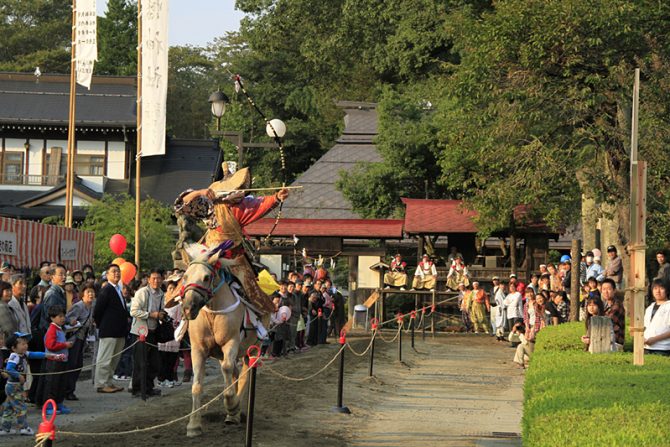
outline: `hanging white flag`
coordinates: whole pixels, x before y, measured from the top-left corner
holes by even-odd
[[[168,75],[168,0],[140,0],[142,11],[142,67],[141,130],[142,134],[141,145],[141,156],[161,155],[165,153],[166,116],[167,85]]]
[[[96,0],[78,0],[76,6],[75,40],[76,48],[75,54],[76,70],[76,77],[77,83],[89,89],[91,84],[95,61],[97,61],[97,27]]]

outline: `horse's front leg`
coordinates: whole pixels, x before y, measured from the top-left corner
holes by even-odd
[[[194,374],[192,388],[192,412],[201,407],[202,389],[202,385],[204,381],[206,355],[201,349],[192,349],[191,353],[193,372]],[[202,411],[198,411],[190,416],[189,422],[187,426],[187,437],[193,437],[200,436],[202,433]]]
[[[239,424],[241,421],[240,402],[237,395],[237,386],[231,385],[234,381],[235,364],[239,348],[239,340],[234,339],[227,342],[222,349],[223,354],[223,358],[221,362],[221,369],[224,379],[226,388],[224,392],[224,402],[227,414],[225,421],[228,424]]]

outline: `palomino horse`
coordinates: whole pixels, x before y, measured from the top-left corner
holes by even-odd
[[[241,403],[246,392],[247,364],[243,362],[242,372],[237,369],[237,361],[244,353],[247,347],[256,341],[253,329],[241,342],[240,333],[245,315],[245,307],[231,290],[225,279],[218,252],[213,255],[203,254],[191,261],[182,279],[181,302],[185,318],[189,320],[188,331],[190,339],[194,378],[192,386],[192,407],[193,411],[201,407],[203,381],[205,374],[205,362],[209,356],[219,360],[226,387],[229,387],[239,376],[239,383],[224,392],[224,404],[227,415],[224,422],[232,424],[241,422]],[[199,411],[191,415],[187,428],[187,437],[194,437],[202,434],[202,412]]]

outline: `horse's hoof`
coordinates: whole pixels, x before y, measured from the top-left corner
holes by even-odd
[[[236,425],[241,423],[241,417],[240,413],[235,414],[237,415],[230,415],[230,414],[226,416],[224,423],[228,425]]]
[[[197,427],[189,428],[187,426],[187,437],[192,438],[201,436],[203,432],[201,427]]]

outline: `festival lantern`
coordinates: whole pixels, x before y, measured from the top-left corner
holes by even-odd
[[[286,126],[284,122],[278,119],[273,119],[267,122],[266,128],[266,132],[268,136],[273,138],[277,137],[281,138],[285,135],[286,131]]]
[[[127,244],[127,240],[123,235],[119,234],[114,234],[110,239],[109,244],[110,248],[115,255],[119,256],[126,250]]]

